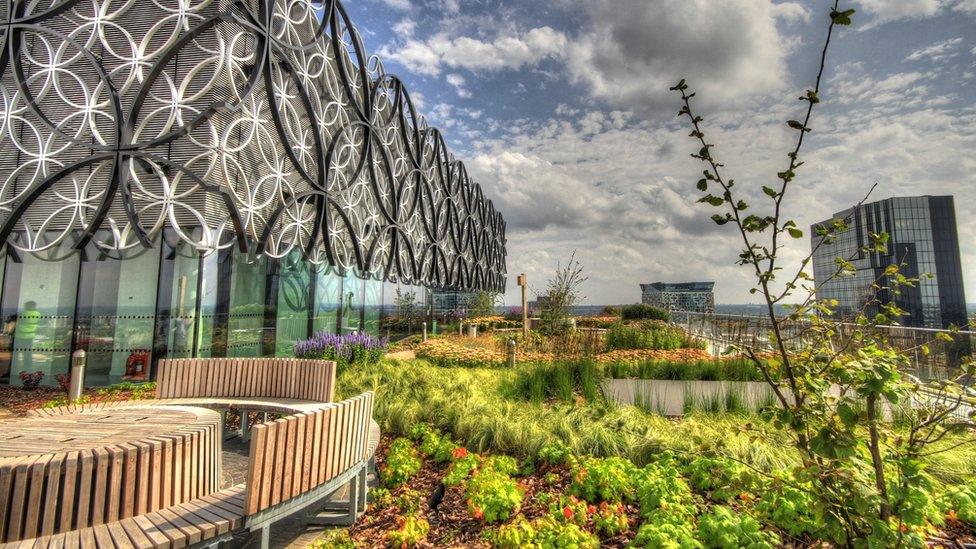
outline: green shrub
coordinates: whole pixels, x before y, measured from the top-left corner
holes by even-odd
[[[670,463],[650,464],[634,476],[634,483],[636,498],[640,508],[641,515],[647,520],[663,521],[681,523],[689,521],[696,515],[697,511],[691,490],[674,465]]]
[[[476,472],[468,481],[465,493],[469,509],[474,517],[488,523],[492,523],[506,520],[520,509],[523,494],[521,489],[516,482],[507,475],[490,469],[484,469]]]
[[[482,459],[481,468],[486,470],[490,470],[507,475],[515,475],[519,470],[518,462],[513,457],[505,455],[493,455]]]
[[[972,483],[967,485],[962,485],[949,488],[939,501],[939,506],[946,514],[950,513],[959,520],[968,524],[976,530],[976,483]]]
[[[736,513],[726,506],[716,505],[708,512],[699,517],[698,537],[707,548],[734,549],[742,548],[753,549],[760,549],[771,548],[781,543],[776,533],[762,531],[759,522],[745,513]]]
[[[601,459],[588,458],[582,461],[573,471],[573,481],[568,490],[573,494],[593,503],[602,501],[619,502],[634,488],[632,479],[637,470],[633,463],[626,459],[617,457],[609,457]]]
[[[641,525],[629,547],[637,548],[658,549],[702,549],[702,545],[695,537],[693,528],[689,523],[655,522]]]
[[[666,322],[670,322],[670,312],[645,304],[633,304],[621,307],[621,316],[623,320],[656,320]]]
[[[394,500],[389,490],[382,487],[376,487],[369,490],[368,495],[370,501],[373,508],[380,510],[385,509],[394,504]]]
[[[640,325],[631,325],[620,323],[615,323],[608,330],[605,336],[605,346],[608,351],[628,349],[646,349],[669,350],[684,348],[689,341],[684,332],[678,328],[670,327],[666,325],[656,326],[650,328]]]
[[[758,480],[753,473],[740,464],[725,458],[699,456],[689,462],[684,469],[685,475],[692,487],[700,491],[710,493],[710,498],[716,501],[730,500],[745,492],[750,492],[755,489]]]
[[[762,491],[754,508],[764,522],[777,526],[791,535],[796,536],[809,535],[818,539],[822,534],[821,529],[822,520],[818,519],[815,509],[815,501],[808,491],[799,489],[779,479],[775,479]]]
[[[542,447],[538,453],[537,458],[539,462],[550,466],[565,465],[569,464],[572,453],[570,449],[565,443],[557,439]]]
[[[460,484],[465,481],[478,466],[479,462],[479,455],[468,452],[465,447],[457,447],[452,454],[452,461],[443,479],[443,483],[447,486],[455,486]]]
[[[599,545],[599,539],[584,530],[575,524],[562,522],[548,515],[531,522],[527,521],[523,518],[499,528],[494,540],[494,546],[500,549],[596,549]]]
[[[414,515],[399,518],[400,525],[399,529],[392,531],[387,534],[387,539],[391,547],[399,548],[415,546],[426,540],[430,527],[428,521],[422,517]]]
[[[594,529],[600,535],[604,537],[614,537],[624,532],[629,528],[629,524],[625,509],[622,503],[610,504],[606,502],[601,502],[592,517]]]
[[[387,454],[386,463],[382,470],[382,476],[386,485],[392,488],[405,483],[419,471],[422,465],[416,449],[410,440],[405,438],[397,438],[391,444]]]
[[[437,463],[446,463],[450,461],[454,450],[457,445],[447,437],[443,435],[437,430],[428,430],[421,438],[420,452]]]
[[[310,547],[312,549],[356,549],[356,546],[350,535],[348,530],[342,529],[337,529],[324,534],[323,537],[313,542]]]

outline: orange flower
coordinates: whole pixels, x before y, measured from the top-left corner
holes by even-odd
[[[567,505],[562,510],[563,514],[566,519],[572,519],[574,515],[574,513],[572,509]]]
[[[608,505],[606,501],[604,501],[600,503],[600,510],[602,511],[606,511],[608,507]]]
[[[475,508],[473,512],[473,514],[474,518],[478,520],[482,520],[484,515],[484,514],[483,510],[479,508]]]
[[[467,457],[468,453],[467,448],[460,446],[455,448],[452,452],[452,457],[455,459],[459,459]]]
[[[593,514],[596,512],[596,508],[591,504],[592,505],[588,505],[587,510],[588,514]]]

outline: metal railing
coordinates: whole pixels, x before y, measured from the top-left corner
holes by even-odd
[[[899,326],[877,326],[872,328],[893,346],[903,351],[910,361],[909,373],[923,380],[942,379],[952,376],[960,365],[976,359],[976,331],[952,332],[948,330]],[[719,354],[730,345],[737,344],[772,350],[770,336],[772,325],[768,317],[682,311],[672,311],[672,323],[682,327],[690,334],[705,341],[712,353]],[[794,346],[803,344],[803,333],[810,327],[807,322],[800,320],[780,324],[783,341]],[[859,328],[853,323],[838,323],[838,338],[843,337],[844,331]],[[950,342],[938,334],[950,335]]]

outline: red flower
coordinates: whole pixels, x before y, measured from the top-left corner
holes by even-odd
[[[478,520],[482,520],[484,515],[484,514],[483,510],[479,508],[475,508],[473,514],[474,518]]]
[[[455,448],[452,452],[452,457],[455,459],[459,459],[467,457],[468,453],[467,449],[462,446]]]
[[[606,501],[604,501],[600,503],[600,510],[602,511],[606,511],[608,507],[608,505]]]
[[[596,512],[596,508],[591,504],[592,505],[588,505],[587,510],[588,514],[593,514]]]
[[[566,519],[572,519],[574,515],[573,511],[569,506],[565,506],[562,512]]]

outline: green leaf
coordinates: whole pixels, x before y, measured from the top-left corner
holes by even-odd
[[[842,423],[847,427],[853,427],[856,423],[857,419],[857,415],[850,405],[846,403],[838,404],[837,413],[840,418]]]
[[[778,194],[777,191],[776,191],[770,187],[766,186],[763,186],[762,189],[765,194],[775,199]]]
[[[713,206],[717,207],[722,205],[725,201],[720,197],[715,196],[710,194],[698,200],[698,202],[703,203],[707,203]]]
[[[838,25],[851,25],[852,21],[851,18],[857,10],[851,9],[842,11],[831,11],[830,16],[832,23]]]
[[[810,131],[809,128],[805,127],[802,123],[796,120],[789,120],[787,123],[788,126],[794,129],[806,132]]]
[[[724,225],[730,221],[728,215],[723,216],[719,214],[715,214],[710,217],[716,224],[720,225]]]
[[[699,191],[706,192],[708,187],[707,180],[703,178],[697,182],[697,188]]]
[[[675,91],[682,91],[688,88],[685,79],[681,79],[676,85],[671,87],[670,90]]]
[[[793,227],[788,227],[787,230],[792,238],[797,239],[802,238],[804,233],[803,232],[803,231],[797,228]]]

